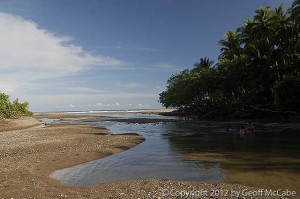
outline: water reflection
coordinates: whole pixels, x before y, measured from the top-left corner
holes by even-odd
[[[89,162],[54,172],[50,176],[59,180],[64,184],[69,185],[88,185],[112,181],[122,179],[158,179],[191,180],[209,182],[224,182],[237,183],[264,188],[288,188],[293,190],[300,191],[300,146],[299,139],[300,137],[298,124],[283,125],[264,123],[258,124],[258,132],[254,134],[239,135],[239,129],[240,123],[212,122],[186,122],[151,124],[130,124],[118,122],[102,122],[88,123],[94,125],[102,125],[109,129],[115,133],[137,132],[147,138],[145,142],[120,154],[113,155],[103,159]],[[229,132],[225,130],[229,127]]]
[[[236,133],[215,133],[219,131],[207,133],[203,132],[203,129],[194,131],[193,135],[183,136],[176,136],[168,137],[170,149],[181,154],[191,160],[197,161],[201,164],[205,165],[206,168],[217,162],[220,163],[222,171],[225,176],[225,182],[236,183],[252,186],[278,189],[288,188],[300,192],[300,144],[299,140],[300,136],[297,124],[285,125],[277,125],[275,130],[271,129],[269,124],[260,124],[258,132],[254,134],[250,134],[240,135]]]

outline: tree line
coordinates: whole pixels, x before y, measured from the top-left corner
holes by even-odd
[[[0,119],[7,118],[14,118],[22,116],[32,116],[32,112],[31,112],[28,110],[29,104],[28,102],[20,103],[18,99],[17,99],[12,102],[10,101],[9,96],[3,93],[0,93]]]
[[[199,63],[195,64],[192,69],[186,69],[177,74],[172,75],[167,82],[167,90],[160,93],[159,100],[165,107],[170,107],[175,108],[184,113],[193,115],[204,116],[212,112],[216,112],[225,116],[240,111],[251,110],[258,108],[266,110],[289,111],[300,112],[300,0],[296,0],[287,10],[284,10],[282,5],[277,8],[272,9],[268,6],[256,10],[254,17],[244,22],[242,26],[234,30],[226,32],[223,39],[217,43],[221,46],[217,64],[208,58],[201,58]]]

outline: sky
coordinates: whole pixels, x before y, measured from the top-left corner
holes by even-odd
[[[143,109],[155,109],[162,108],[158,101],[159,93],[165,90],[168,78],[184,69],[192,67],[202,57],[208,57],[216,62],[220,48],[217,44],[218,40],[222,39],[226,31],[240,27],[244,21],[253,16],[256,9],[267,5],[278,7],[282,2],[286,8],[292,4],[292,0],[170,0],[49,0],[0,0],[0,91],[9,95],[12,100],[17,98],[21,101],[29,101],[31,110],[36,112],[45,111],[75,111],[98,110]]]

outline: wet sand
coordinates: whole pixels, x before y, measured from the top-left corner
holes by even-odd
[[[203,198],[220,198],[220,196],[211,196],[211,190],[239,190],[248,189],[257,190],[240,185],[226,184],[211,184],[196,182],[183,182],[160,180],[127,180],[87,187],[72,187],[64,186],[57,181],[49,178],[49,174],[55,170],[75,165],[84,162],[105,157],[109,155],[121,152],[138,144],[144,141],[143,137],[134,134],[122,135],[106,136],[109,132],[103,128],[78,125],[49,125],[45,128],[28,128],[29,126],[41,124],[38,121],[31,118],[24,118],[18,122],[18,120],[11,121],[18,129],[25,128],[21,130],[10,130],[15,128],[13,125],[2,122],[1,125],[11,126],[4,131],[0,129],[0,157],[1,161],[0,168],[0,198],[178,198],[168,196],[162,197],[162,194],[167,194],[169,190],[174,194],[178,191],[208,191],[208,196]],[[24,123],[24,120],[31,121],[31,125]],[[237,197],[223,197],[226,198],[239,198]]]

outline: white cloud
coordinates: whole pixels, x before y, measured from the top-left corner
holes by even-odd
[[[123,102],[121,105],[121,101],[130,101],[141,100],[141,101],[146,100],[153,99],[154,102],[157,98],[157,93],[128,93],[122,92],[106,93],[104,92],[99,94],[71,94],[49,95],[42,95],[42,94],[34,96],[23,96],[21,95],[17,96],[30,102],[30,106],[33,111],[40,110],[50,110],[56,107],[56,106],[70,108],[70,104],[71,104],[78,108],[83,106],[96,107],[96,106],[101,107],[107,106],[122,107],[129,104]],[[116,99],[120,100],[120,102],[115,102],[109,103],[112,99]],[[47,102],[47,107],[45,107],[45,102]],[[100,102],[98,103],[95,102]]]
[[[90,94],[103,92],[101,91],[93,88],[85,87],[69,87],[71,88],[66,88],[65,90],[77,93]]]
[[[110,103],[106,103],[98,102],[97,104],[89,105],[87,106],[100,107],[117,107],[122,105],[118,102]]]
[[[132,48],[117,46],[119,47],[98,47],[98,49],[103,49],[118,50],[123,50],[138,51],[142,51],[154,53],[159,53],[163,52],[157,49],[149,48]]]
[[[85,51],[79,46],[73,45],[70,37],[66,37],[58,36],[46,30],[39,28],[36,23],[11,14],[3,13],[0,12],[0,68],[1,72],[0,77],[0,90],[8,93],[12,93],[19,89],[35,86],[33,81],[44,78],[49,78],[62,77],[95,67],[110,68],[119,67],[127,65],[123,62],[112,58],[99,55],[93,55]]]
[[[178,71],[183,70],[182,67],[168,63],[157,63],[155,64],[154,64],[150,67],[144,69],[149,70],[167,71]]]
[[[144,85],[140,83],[124,83],[126,84],[117,83],[116,85],[119,87],[129,89],[133,89],[143,87]]]
[[[133,92],[135,88],[139,88],[144,86],[143,84],[131,82],[120,85],[123,89],[112,90],[94,85],[89,87],[86,82],[76,78],[79,73],[88,70],[109,69],[128,69],[128,65],[124,62],[108,57],[89,53],[79,46],[73,45],[72,39],[68,37],[59,36],[41,28],[35,22],[10,14],[0,12],[0,91],[10,95],[12,99],[18,98],[22,101],[28,100],[33,111],[42,111],[80,109],[92,109],[98,106],[109,109],[113,107],[117,108],[128,107],[136,108],[142,106],[138,104],[142,102],[144,107],[148,106],[143,101],[157,100],[157,93],[154,91]],[[146,48],[141,50],[148,51],[155,50]],[[69,78],[62,78],[60,77],[73,76]],[[49,93],[49,91],[54,91],[54,93]]]
[[[160,64],[156,64],[153,66],[160,68],[176,68],[176,69],[181,67],[178,67],[178,66],[167,63],[158,63]]]
[[[0,92],[9,93],[15,92],[14,91],[17,86],[14,82],[7,83],[9,82],[1,80],[0,81]]]

